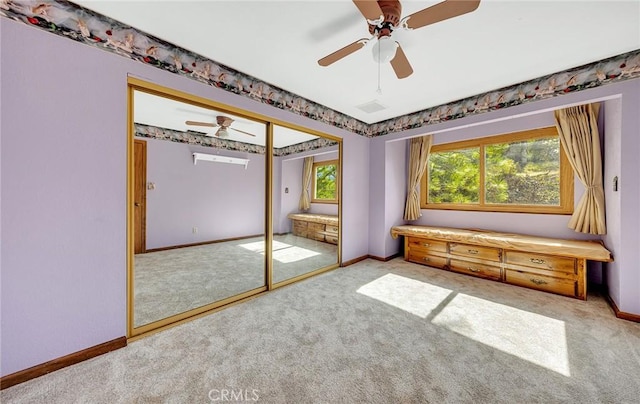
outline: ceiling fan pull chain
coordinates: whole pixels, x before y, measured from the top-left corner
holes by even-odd
[[[380,47],[378,47],[378,86],[376,91],[378,94],[382,94],[381,83],[380,85],[381,80],[380,76],[382,75],[380,74],[381,68],[380,51]]]

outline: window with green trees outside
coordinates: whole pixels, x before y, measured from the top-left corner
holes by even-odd
[[[313,182],[312,187],[312,202],[317,203],[338,203],[338,171],[338,160],[331,160],[319,162],[313,164],[312,178]]]
[[[423,178],[421,188],[421,207],[428,209],[443,209],[568,214],[573,213],[573,172],[561,146],[556,128],[550,127],[521,132],[432,146],[426,172]]]

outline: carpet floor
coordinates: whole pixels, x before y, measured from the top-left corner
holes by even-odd
[[[640,324],[616,319],[602,296],[591,292],[586,302],[421,266],[396,259],[385,263],[371,260],[325,273],[132,343],[124,348],[1,391],[2,403],[200,403],[241,400],[268,403],[637,403],[640,396]]]

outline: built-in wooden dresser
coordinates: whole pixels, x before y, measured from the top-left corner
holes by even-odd
[[[391,228],[392,237],[404,236],[404,258],[409,261],[447,270],[582,299],[586,299],[586,265],[588,260],[607,262],[613,261],[611,254],[600,241],[569,240],[478,230],[471,230],[437,227],[404,225]]]
[[[327,242],[333,244],[338,244],[339,226],[338,216],[331,215],[317,214],[291,213],[287,217],[292,220],[292,230],[293,234],[298,236]]]

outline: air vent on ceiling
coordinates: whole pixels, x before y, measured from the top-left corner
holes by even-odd
[[[374,100],[357,106],[356,107],[364,112],[369,113],[373,113],[381,111],[387,108],[387,107],[382,104],[378,101]]]

